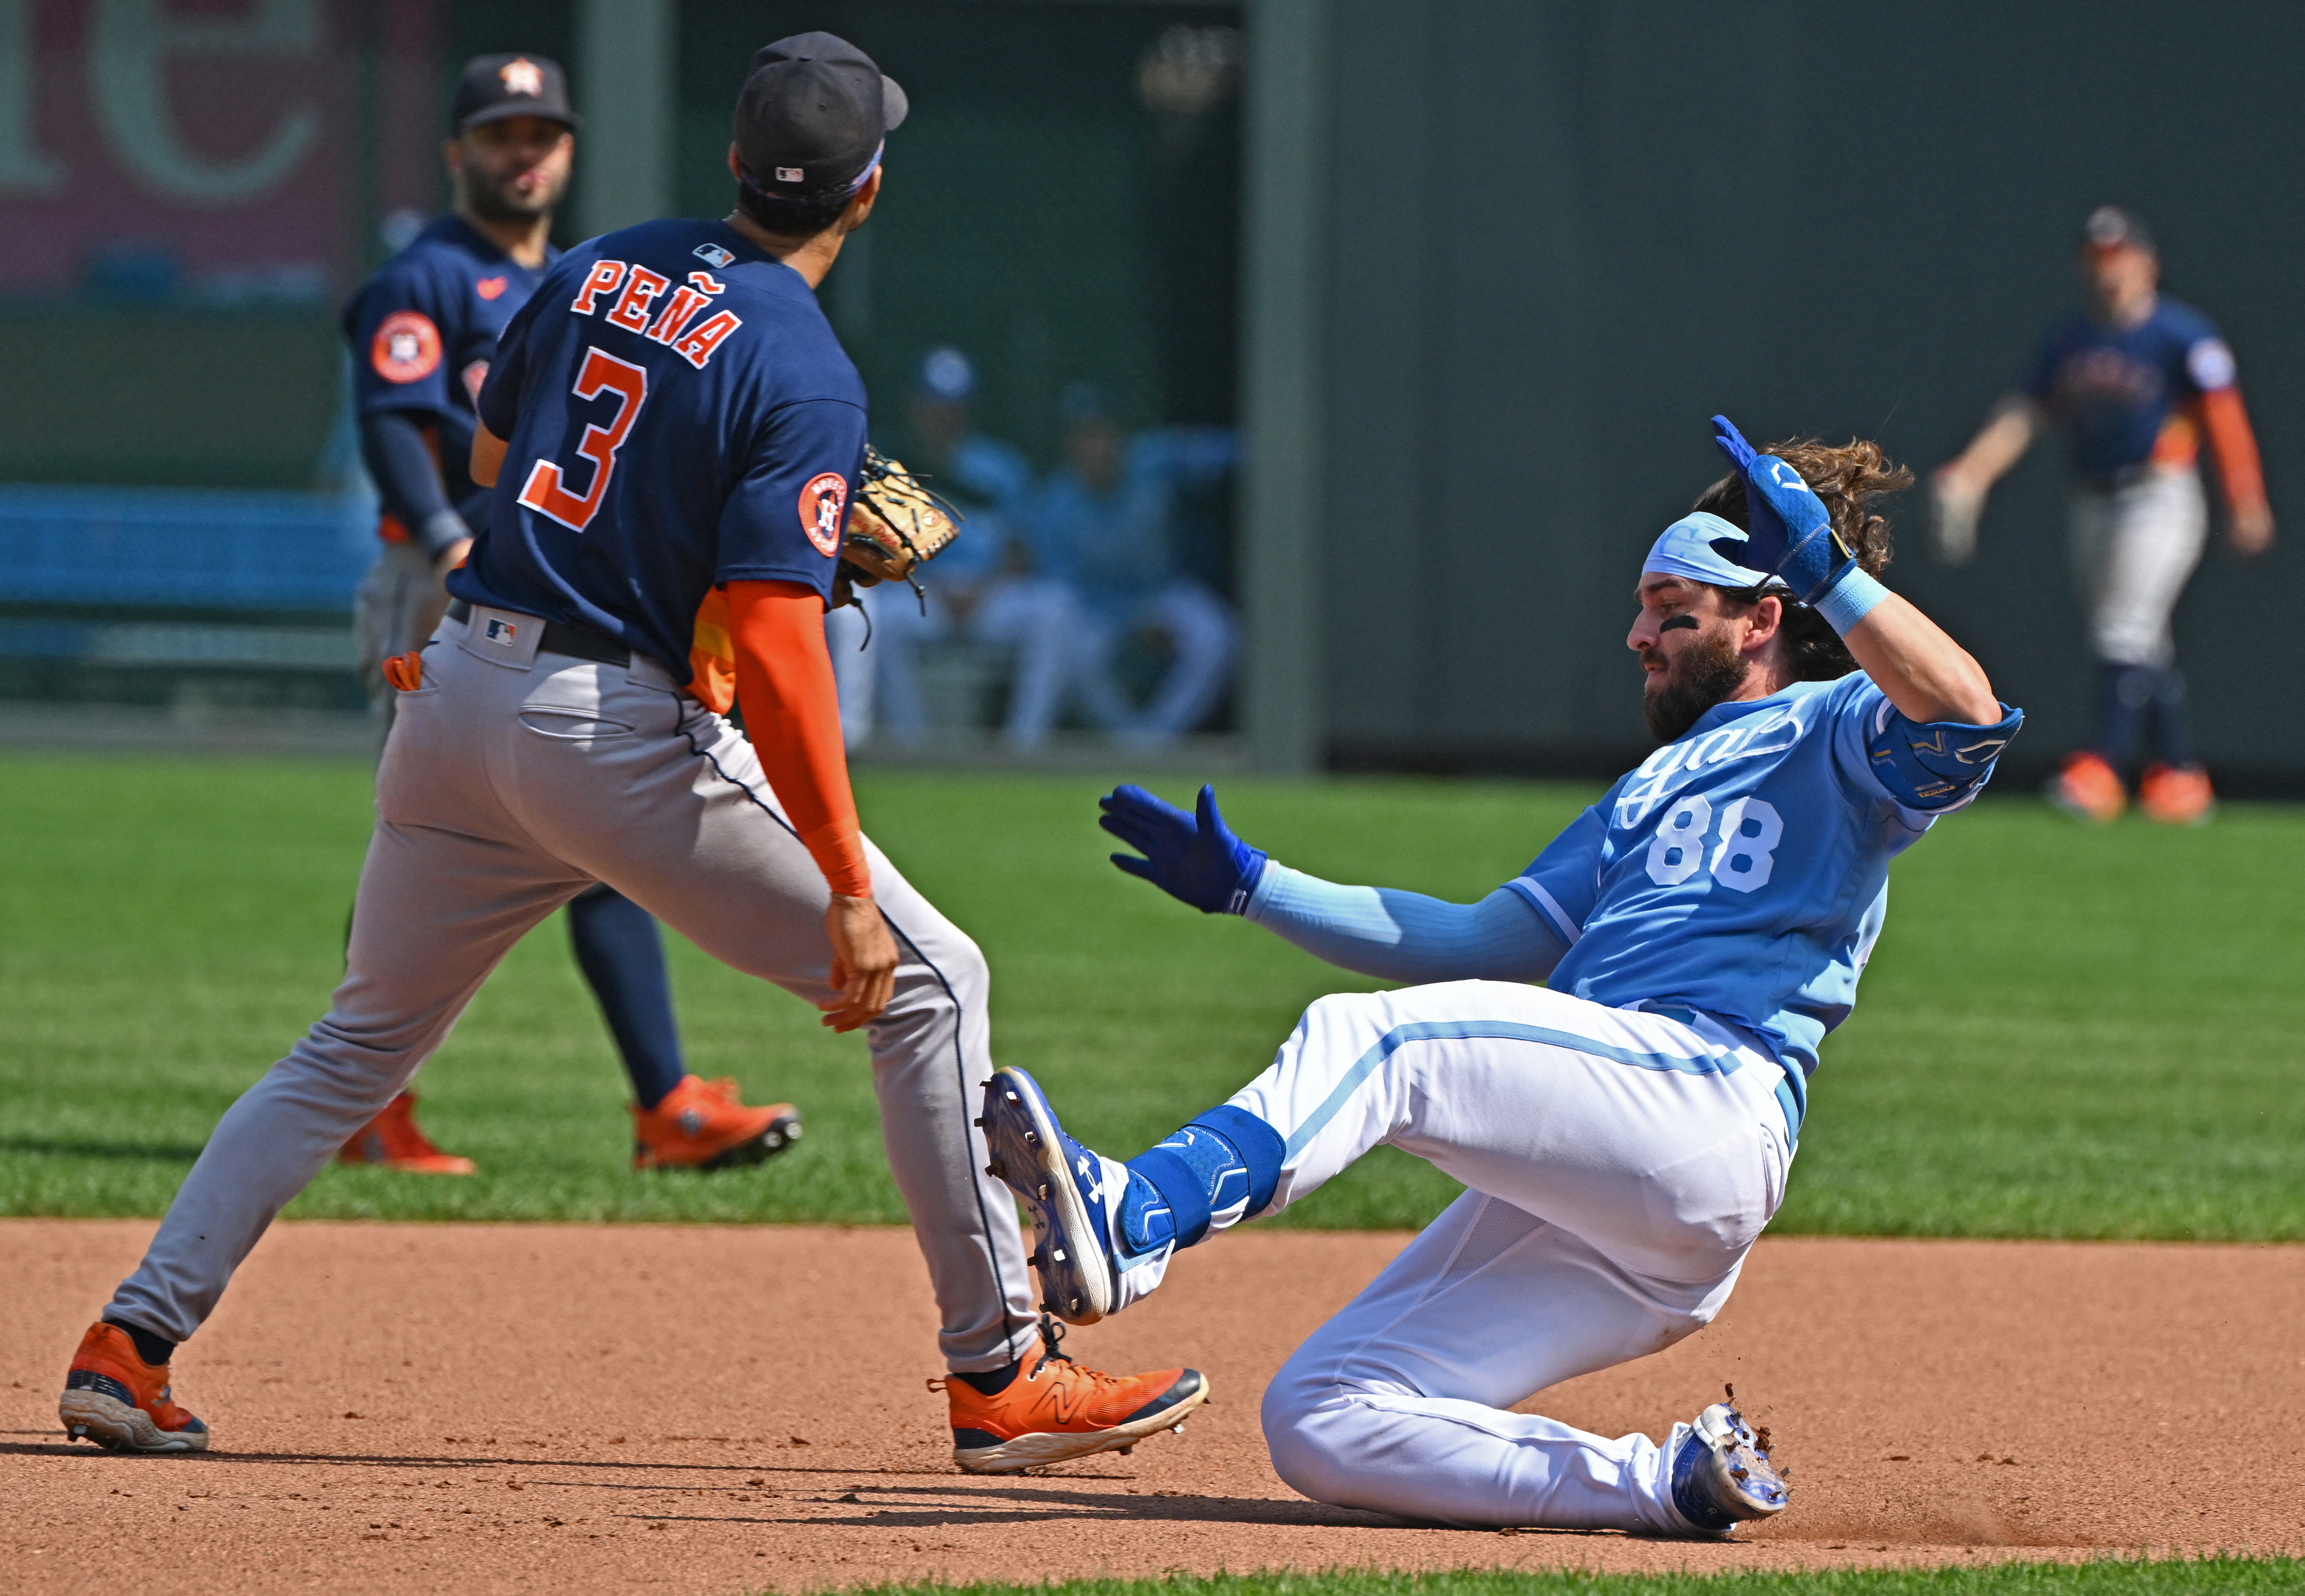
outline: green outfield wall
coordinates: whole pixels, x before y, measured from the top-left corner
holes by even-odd
[[[1924,468],[1961,446],[2050,318],[2073,303],[2072,242],[2088,208],[2114,201],[2141,211],[2160,234],[2169,290],[2216,317],[2235,347],[2285,541],[2254,565],[2212,553],[2177,624],[2207,758],[2234,777],[2305,770],[2305,727],[2282,685],[2305,673],[2305,634],[2284,621],[2305,557],[2305,315],[2293,287],[2305,221],[2292,198],[2305,149],[2287,85],[2305,47],[2305,12],[2239,4],[2035,6],[1510,0],[1279,0],[1254,7],[1252,94],[1274,79],[1297,126],[1268,132],[1260,153],[1318,149],[1316,225],[1251,233],[1251,281],[1318,295],[1303,343],[1262,353],[1315,424],[1280,497],[1306,505],[1293,537],[1326,585],[1317,606],[1280,607],[1259,639],[1269,662],[1318,689],[1263,709],[1275,747],[1312,747],[1349,764],[1505,768],[1601,763],[1646,746],[1621,640],[1638,553],[1717,470],[1705,418],[1725,410],[1753,437],[1868,435]],[[2090,678],[2064,565],[2063,486],[2057,460],[2038,450],[1993,498],[1977,564],[1959,573],[1933,568],[1913,536],[1892,581],[1955,628],[2033,718],[2020,748],[2035,765],[2087,734]],[[1285,82],[1285,63],[1323,60],[1317,93]]]

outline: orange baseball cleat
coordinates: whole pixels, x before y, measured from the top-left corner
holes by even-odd
[[[2108,763],[2093,752],[2080,751],[2069,756],[2056,776],[2045,787],[2045,794],[2053,804],[2080,818],[2098,823],[2108,823],[2119,818],[2126,804],[2126,794],[2120,777]]]
[[[726,1076],[709,1082],[689,1074],[651,1110],[631,1106],[634,1125],[634,1169],[687,1168],[711,1171],[756,1163],[787,1149],[804,1133],[799,1110],[786,1102],[749,1108],[740,1102],[737,1082]]]
[[[88,1330],[72,1361],[58,1412],[68,1439],[87,1439],[109,1449],[152,1453],[174,1453],[206,1450],[210,1439],[205,1423],[172,1402],[167,1367],[145,1364],[129,1336],[116,1325],[99,1320]]]
[[[383,1167],[412,1174],[461,1176],[474,1174],[476,1166],[469,1159],[443,1153],[413,1121],[413,1115],[417,1099],[414,1093],[404,1091],[391,1100],[365,1127],[346,1142],[337,1156],[340,1163]]]
[[[2213,789],[2205,770],[2198,765],[2176,768],[2156,763],[2146,769],[2140,781],[2139,805],[2153,820],[2170,825],[2197,825],[2206,822],[2215,808]]]
[[[927,1383],[948,1393],[957,1466],[968,1473],[1008,1473],[1111,1450],[1127,1452],[1138,1441],[1163,1430],[1179,1430],[1186,1416],[1209,1396],[1209,1383],[1198,1371],[1178,1368],[1121,1377],[1081,1367],[1056,1349],[1056,1328],[1044,1319],[1041,1343],[1027,1352],[1015,1377],[1002,1392],[987,1396],[957,1376]]]

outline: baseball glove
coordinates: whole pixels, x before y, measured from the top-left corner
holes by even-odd
[[[870,586],[884,581],[911,581],[914,571],[949,545],[957,534],[960,513],[895,462],[866,446],[857,491],[848,514],[842,548],[843,573],[855,586]]]

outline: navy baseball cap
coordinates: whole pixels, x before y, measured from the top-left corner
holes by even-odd
[[[539,55],[517,53],[480,55],[467,62],[460,73],[452,101],[451,123],[456,133],[479,124],[522,116],[537,116],[574,129],[581,121],[570,108],[565,72],[557,62]]]
[[[734,137],[747,184],[769,198],[808,200],[856,190],[876,167],[885,135],[901,124],[909,110],[906,96],[862,50],[829,32],[809,32],[779,40],[757,51],[734,113]]]
[[[2082,242],[2084,248],[2096,251],[2110,251],[2126,248],[2156,254],[2154,240],[2139,217],[2116,206],[2099,206],[2090,213],[2084,225]]]

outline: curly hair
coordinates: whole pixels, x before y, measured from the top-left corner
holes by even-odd
[[[1888,459],[1875,442],[1854,439],[1838,447],[1812,437],[1771,444],[1763,451],[1790,463],[1825,505],[1834,531],[1865,572],[1877,577],[1891,563],[1892,553],[1890,521],[1869,507],[1872,500],[1912,486],[1913,472]],[[1787,602],[1782,627],[1795,680],[1833,681],[1858,668],[1851,654],[1824,618],[1807,606]],[[1695,500],[1692,509],[1714,514],[1748,531],[1750,521],[1743,477],[1732,472],[1712,484]],[[1725,596],[1748,605],[1762,597],[1762,590],[1722,589]]]

